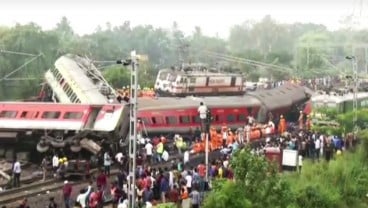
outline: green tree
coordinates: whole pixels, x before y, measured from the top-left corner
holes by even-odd
[[[293,196],[288,184],[281,180],[278,174],[278,170],[275,165],[269,162],[263,157],[257,156],[251,153],[250,148],[248,147],[236,153],[235,154],[231,161],[231,166],[234,170],[235,182],[225,182],[215,189],[205,201],[205,207],[228,207],[229,205],[223,203],[231,203],[232,207],[236,208],[249,207],[259,208],[264,207],[286,207],[293,202]]]

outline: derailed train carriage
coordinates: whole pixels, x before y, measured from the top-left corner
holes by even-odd
[[[255,118],[260,122],[266,122],[270,113],[276,118],[282,114],[290,121],[296,120],[299,115],[299,111],[305,109],[306,102],[310,99],[311,95],[305,87],[289,84],[287,84],[277,88],[269,90],[262,90],[242,96],[227,96],[205,97],[195,97],[175,98],[161,97],[157,99],[147,98],[143,98],[139,99],[139,111],[138,115],[147,132],[156,134],[176,132],[187,133],[199,127],[200,121],[197,110],[201,101],[210,108],[213,117],[212,126],[219,129],[224,124],[231,128],[236,128],[243,127],[249,115]]]
[[[101,142],[116,143],[121,139],[125,139],[129,131],[129,104],[103,104],[98,105],[86,104],[36,103],[27,102],[1,102],[0,107],[0,139],[2,144],[7,141],[14,144],[25,141],[32,145],[37,145],[37,150],[41,152],[47,151],[51,147],[59,148],[69,146],[72,151],[77,152],[84,148],[96,154],[99,150]],[[288,84],[271,90],[260,91],[243,96],[196,97],[174,98],[162,97],[157,99],[151,98],[138,98],[138,116],[148,134],[188,133],[200,126],[197,109],[200,102],[204,102],[211,110],[213,118],[212,126],[219,128],[224,124],[231,128],[243,127],[248,116],[256,117],[259,122],[265,122],[271,112],[276,117],[282,114],[291,119],[304,109],[305,103],[310,97],[305,88],[300,86]]]
[[[78,152],[84,148],[95,154],[101,150],[100,143],[103,140],[113,142],[122,135],[126,135],[128,130],[129,123],[127,119],[129,115],[129,109],[124,105],[112,104],[98,105],[76,104],[42,103],[20,102],[2,102],[0,105],[0,141],[4,144],[28,144],[36,146],[39,152],[46,152],[50,147],[59,148],[69,146],[71,151]]]

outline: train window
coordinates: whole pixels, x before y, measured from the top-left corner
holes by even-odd
[[[33,118],[37,118],[38,114],[38,112],[30,111],[23,111],[20,116],[20,118],[29,118],[27,119]]]
[[[76,94],[74,93],[73,92],[71,99],[72,102],[75,102],[77,98]]]
[[[190,117],[188,116],[180,116],[180,123],[186,124],[190,123]]]
[[[253,113],[253,109],[250,107],[248,107],[247,110],[249,114],[252,114]]]
[[[152,123],[155,124],[163,124],[164,122],[162,118],[163,117],[152,117]]]
[[[190,78],[190,83],[196,83],[196,78],[194,77],[195,78]]]
[[[219,122],[220,120],[220,119],[219,115],[215,115],[214,120],[215,122]]]
[[[68,83],[65,83],[63,87],[63,90],[66,91],[69,87]]]
[[[82,118],[83,114],[82,112],[66,112],[63,117],[65,119],[78,119]]]
[[[201,121],[200,122],[200,117],[198,116],[193,116],[192,119],[195,123],[200,123]]]
[[[17,111],[1,111],[0,116],[0,118],[15,118],[17,115]]]
[[[166,119],[166,123],[169,124],[173,125],[178,123],[177,120],[178,119],[174,116],[167,116]]]
[[[236,116],[232,114],[231,114],[227,116],[227,122],[235,122],[236,120]]]
[[[54,119],[58,119],[59,118],[61,113],[58,111],[47,111],[42,114],[42,118]]]
[[[148,119],[144,117],[142,118],[140,118],[143,123],[143,125],[145,125],[150,124],[150,123],[149,119]]]
[[[245,122],[247,119],[245,115],[243,114],[239,114],[238,117],[238,121]]]
[[[214,121],[219,122],[228,122],[225,120],[228,120],[224,117],[226,116],[222,114],[218,115],[215,115],[214,120]]]

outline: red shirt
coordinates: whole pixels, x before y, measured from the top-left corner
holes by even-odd
[[[107,183],[107,176],[105,174],[101,173],[97,178],[96,185],[99,186],[105,186]]]
[[[205,165],[201,164],[199,164],[198,167],[197,166],[199,176],[204,177],[205,177],[206,168]]]
[[[179,201],[179,192],[175,189],[171,189],[173,190],[170,190],[168,194],[168,198],[170,202],[174,202],[175,203]]]
[[[99,197],[97,193],[96,192],[92,192],[89,198],[89,203],[88,203],[90,208],[97,208],[97,207],[99,203]]]
[[[70,197],[72,192],[72,186],[69,184],[65,184],[63,188],[63,196],[66,197]]]

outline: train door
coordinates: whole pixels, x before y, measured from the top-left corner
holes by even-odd
[[[95,122],[99,113],[102,108],[103,107],[92,107],[92,109],[88,117],[87,124],[86,122],[85,128],[88,129],[93,129]]]
[[[188,91],[188,79],[186,77],[182,77],[181,81],[182,79],[182,85],[183,89],[182,87],[182,93],[187,93]]]
[[[187,89],[189,93],[193,93],[195,91],[196,79],[195,77],[190,77],[189,81],[190,83],[188,85]]]
[[[233,87],[235,86],[236,82],[236,78],[237,77],[233,76],[232,75],[231,80],[230,86]]]

